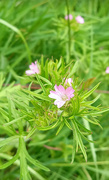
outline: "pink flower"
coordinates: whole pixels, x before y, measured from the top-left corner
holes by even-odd
[[[108,74],[109,74],[109,66],[107,67],[105,72]]]
[[[73,85],[71,83],[73,82],[72,79],[72,78],[69,78],[65,80],[65,85],[68,84],[71,86]]]
[[[56,91],[50,91],[49,97],[57,100],[54,101],[55,106],[56,104],[58,108],[62,107],[66,102],[67,101],[69,101],[73,96],[74,98],[74,94],[72,93],[74,93],[74,89],[72,87],[68,87],[66,90],[62,85],[57,86],[57,85],[54,86],[55,90]]]
[[[40,73],[37,63],[37,61],[34,62],[36,63],[31,63],[33,64],[29,65],[30,70],[27,70],[26,73],[27,75],[31,75],[36,73],[39,74]]]
[[[85,23],[84,22],[84,18],[80,16],[77,16],[76,19],[77,22],[81,24]]]
[[[71,20],[73,19],[73,16],[70,14],[68,15],[66,15],[65,18],[67,21],[68,19]]]

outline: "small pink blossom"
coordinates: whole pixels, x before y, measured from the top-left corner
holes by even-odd
[[[69,78],[65,80],[65,85],[68,84],[71,86],[72,86],[72,81],[73,83],[72,78]]]
[[[74,89],[72,87],[68,87],[66,90],[62,85],[57,86],[57,85],[54,86],[55,90],[56,91],[50,91],[49,97],[57,100],[54,101],[55,106],[56,104],[58,108],[60,108],[67,102],[65,101],[69,101],[73,96],[74,98],[74,94],[72,93],[74,93]]]
[[[73,16],[70,14],[68,15],[66,15],[65,18],[67,21],[68,19],[71,20],[73,19]]]
[[[37,61],[34,62],[36,63],[31,63],[33,64],[29,65],[30,70],[27,70],[26,73],[27,75],[31,75],[36,73],[39,74],[40,73],[37,63]]]
[[[85,23],[84,22],[84,18],[80,16],[77,16],[76,19],[77,22],[81,24]]]
[[[109,74],[109,66],[107,67],[105,72],[108,74]]]

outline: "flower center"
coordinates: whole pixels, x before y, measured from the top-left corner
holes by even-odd
[[[67,95],[63,95],[62,98],[63,101],[69,100],[68,99]]]

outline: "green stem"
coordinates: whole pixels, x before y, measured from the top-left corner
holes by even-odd
[[[93,77],[92,76],[93,70],[93,48],[94,50],[93,43],[93,25],[91,28],[91,49],[90,62],[90,67],[89,78]]]
[[[91,149],[93,160],[95,164],[96,172],[96,179],[98,180],[99,178],[98,169],[97,162],[97,158],[95,148],[93,143],[89,142],[90,147]],[[91,130],[89,122],[83,118],[83,122],[86,129],[87,128],[89,130]],[[88,139],[92,141],[93,141],[93,139],[92,135],[88,135]]]
[[[70,22],[69,17],[68,17],[68,54],[67,63],[70,62],[71,52],[71,33]],[[67,14],[69,16],[69,12],[70,14],[69,8],[69,4],[68,0],[66,0]]]

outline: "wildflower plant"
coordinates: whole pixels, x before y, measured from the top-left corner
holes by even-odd
[[[90,90],[84,89],[86,83],[80,82],[74,77],[75,67],[72,62],[66,66],[62,58],[58,61],[48,60],[44,62],[43,58],[42,56],[40,67],[40,76],[38,72],[30,74],[23,76],[24,80],[28,79],[30,82],[28,89],[24,89],[20,88],[13,92],[7,91],[7,94],[5,94],[5,99],[7,99],[6,105],[1,99],[0,109],[1,119],[0,126],[7,135],[8,137],[4,140],[0,142],[0,147],[6,147],[10,143],[14,142],[15,147],[17,150],[15,155],[11,159],[9,158],[7,162],[0,165],[0,169],[6,168],[14,163],[19,162],[20,164],[20,179],[31,179],[30,174],[33,172],[28,164],[28,162],[36,167],[45,171],[49,171],[49,168],[46,167],[40,162],[31,157],[28,151],[27,145],[30,140],[31,136],[39,131],[49,131],[53,128],[56,132],[57,137],[63,127],[63,129],[67,127],[72,134],[73,131],[73,142],[72,157],[71,162],[75,161],[74,160],[75,154],[80,148],[86,161],[87,159],[86,149],[83,143],[83,139],[93,143],[91,140],[87,139],[88,135],[92,134],[91,130],[87,129],[83,124],[84,120],[89,122],[95,125],[100,125],[97,118],[102,113],[109,110],[107,109],[102,109],[100,106],[94,107],[93,104],[99,97],[99,96],[92,100],[88,99],[91,94],[96,90],[99,85],[98,84]],[[32,90],[32,84],[36,85],[40,85],[40,89]],[[5,158],[6,154],[1,158]],[[3,80],[1,85],[3,85]]]
[[[64,62],[65,61],[61,58],[59,62],[58,61],[54,62],[52,60],[46,63],[46,69],[42,69],[41,73],[44,74],[48,72],[47,77],[48,75],[49,79],[45,79],[45,78],[36,74],[37,81],[38,81],[41,87],[41,89],[34,92],[32,92],[28,90],[24,90],[24,92],[28,93],[31,95],[40,99],[40,103],[39,104],[35,102],[36,101],[31,102],[36,108],[37,114],[38,112],[37,117],[33,117],[36,119],[36,127],[40,130],[49,130],[55,128],[57,128],[56,133],[56,135],[60,132],[63,127],[66,126],[73,132],[74,143],[73,154],[74,155],[76,151],[80,148],[86,160],[87,160],[87,157],[85,147],[84,147],[82,139],[89,141],[86,136],[90,134],[92,134],[92,132],[84,127],[82,120],[85,120],[93,124],[100,125],[97,119],[98,116],[103,112],[107,111],[109,109],[102,109],[100,106],[94,107],[93,104],[99,98],[99,94],[95,99],[88,101],[87,99],[97,88],[99,85],[99,83],[94,87],[90,90],[84,90],[85,84],[86,83],[80,83],[77,79],[73,78],[71,78],[74,72],[74,66],[68,66],[70,65],[65,66]],[[36,94],[36,92],[40,92],[39,98]],[[66,74],[64,70],[64,69],[66,69]],[[52,72],[54,76],[52,78]],[[44,112],[44,111],[46,111],[46,116]],[[72,161],[73,163],[73,160],[74,156],[73,156]],[[88,86],[85,87],[88,88]],[[38,106],[38,111],[37,109]]]

